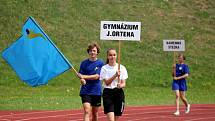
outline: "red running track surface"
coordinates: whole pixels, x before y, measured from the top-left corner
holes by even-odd
[[[135,107],[128,106],[126,107],[124,112],[122,116],[120,117],[120,121],[215,121],[215,104],[194,104],[192,105],[191,106],[191,110],[189,114],[184,114],[185,108],[186,107],[182,106],[181,105],[180,112],[180,116],[174,116],[173,114],[175,110],[175,106],[133,106]],[[83,114],[83,110],[81,109],[79,110],[43,110],[38,111],[34,110],[28,111],[6,111],[0,110],[0,121],[82,121]],[[103,113],[102,108],[99,112],[99,121],[106,121],[106,117]]]

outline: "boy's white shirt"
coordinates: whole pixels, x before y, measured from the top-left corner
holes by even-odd
[[[111,66],[107,64],[102,67],[100,74],[100,80],[104,80],[104,79],[106,80],[110,78],[115,74],[116,74],[116,73],[118,69],[118,64],[117,62],[115,66]],[[128,74],[126,68],[122,65],[120,65],[120,79],[122,80],[126,80],[128,78]],[[104,88],[108,88],[112,89],[117,87],[118,82],[118,78],[115,78],[115,80],[113,80],[111,84],[107,85],[104,83],[103,84]]]

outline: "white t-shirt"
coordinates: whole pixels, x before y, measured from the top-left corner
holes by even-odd
[[[104,79],[106,80],[110,78],[117,72],[118,68],[118,62],[115,66],[111,66],[108,64],[104,65],[101,69],[100,76],[100,80],[104,80]],[[128,78],[128,74],[126,68],[122,65],[120,65],[120,79],[122,80],[126,80]],[[107,85],[104,83],[104,88],[108,88],[112,89],[117,87],[118,82],[118,78],[115,78],[115,80],[113,80],[111,84]]]

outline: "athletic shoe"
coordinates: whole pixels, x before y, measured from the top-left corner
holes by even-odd
[[[188,104],[186,108],[185,112],[187,115],[190,111],[190,104]]]
[[[179,116],[180,114],[179,110],[178,112],[177,110],[174,114],[175,116]]]

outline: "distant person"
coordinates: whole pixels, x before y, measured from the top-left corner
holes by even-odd
[[[100,48],[98,44],[96,43],[92,43],[88,46],[87,51],[88,55],[89,53],[89,58],[88,58],[81,62],[79,73],[77,76],[80,78],[80,81],[82,85],[80,91],[80,96],[82,101],[84,112],[84,121],[90,121],[90,116],[92,113],[92,120],[94,121],[98,121],[98,110],[101,105],[101,101],[102,89],[101,81],[99,79],[100,72],[102,67],[104,64],[105,63],[101,60],[97,58],[97,56],[100,52]]]
[[[115,49],[109,49],[107,52],[107,60],[106,65],[103,66],[101,70],[100,76],[100,80],[102,80],[104,81],[104,85],[103,96],[102,94],[103,99],[104,113],[106,114],[108,121],[117,121],[122,114],[124,110],[125,100],[124,92],[123,89],[126,85],[126,80],[128,77],[127,71],[125,67],[122,65],[120,65],[120,72],[118,69],[118,63],[116,63],[117,54]],[[118,76],[120,77],[120,81],[118,81]]]
[[[173,65],[173,72],[172,70],[173,78],[172,89],[175,93],[176,98],[175,102],[176,106],[176,113],[175,111],[174,115],[180,115],[179,106],[179,98],[181,98],[181,99],[185,105],[186,107],[185,113],[189,113],[190,111],[190,105],[187,100],[185,96],[185,92],[187,91],[186,78],[189,74],[189,70],[188,65],[186,65],[184,61],[185,61],[185,56],[183,54],[179,54],[178,59],[178,63]]]

